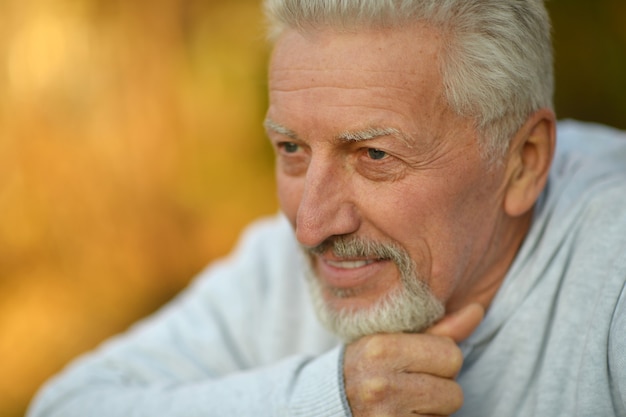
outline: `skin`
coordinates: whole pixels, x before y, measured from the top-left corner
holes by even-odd
[[[532,115],[512,140],[504,163],[492,167],[480,156],[479,137],[471,119],[460,117],[450,110],[443,96],[443,82],[439,69],[439,51],[444,40],[437,31],[421,24],[399,29],[341,32],[325,29],[303,33],[286,29],[275,45],[269,72],[270,102],[265,125],[277,155],[276,173],[280,205],[292,224],[298,241],[305,247],[314,247],[334,236],[353,235],[377,241],[392,242],[404,248],[416,263],[417,274],[445,305],[448,316],[425,334],[370,335],[346,347],[344,374],[347,395],[354,415],[449,415],[461,406],[463,394],[454,380],[463,360],[454,342],[464,339],[477,326],[499,287],[529,227],[534,203],[544,185],[554,146],[554,114],[545,108]],[[392,262],[375,259],[339,259],[330,252],[315,256],[312,264],[325,289],[324,296],[329,309],[367,309],[372,303],[400,284],[398,270]]]

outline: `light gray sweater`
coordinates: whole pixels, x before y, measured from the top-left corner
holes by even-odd
[[[342,345],[319,325],[310,306],[300,256],[290,226],[281,215],[251,225],[231,257],[209,267],[194,283],[161,311],[77,361],[43,387],[30,408],[29,417],[103,417],[350,416],[342,388]],[[547,188],[537,206],[531,230],[485,318],[473,335],[461,345],[466,358],[459,380],[465,392],[465,405],[457,416],[626,416],[626,135],[617,131],[594,125],[566,122],[560,124],[557,155]]]

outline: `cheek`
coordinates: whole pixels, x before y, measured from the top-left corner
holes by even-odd
[[[276,178],[277,190],[280,208],[294,226],[303,190],[303,181],[277,173]]]
[[[442,292],[447,292],[447,297],[451,296],[456,288],[463,285],[466,280],[479,265],[484,254],[488,249],[497,223],[498,201],[494,198],[493,193],[482,193],[484,184],[477,184],[472,187],[457,190],[456,195],[442,203],[442,210],[437,213],[433,213],[433,224],[436,228],[430,231],[430,246],[433,253],[433,266],[432,270],[433,278]]]
[[[375,226],[404,247],[415,261],[418,272],[439,299],[445,300],[450,297],[468,261],[468,242],[474,238],[467,228],[468,219],[464,215],[464,197],[461,192],[456,193],[446,192],[445,186],[435,181],[430,182],[420,181],[420,187],[399,187],[392,193],[388,193],[382,198],[377,199],[378,210],[375,215],[371,210],[368,214]]]

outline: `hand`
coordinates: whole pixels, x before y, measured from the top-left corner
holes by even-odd
[[[354,417],[374,416],[379,417],[427,415],[447,416],[460,409],[463,402],[463,392],[454,379],[460,370],[463,362],[462,354],[455,342],[460,342],[469,336],[478,325],[484,316],[484,308],[477,304],[472,304],[446,317],[422,334],[408,334],[404,333],[371,335],[360,339],[347,346],[344,359],[344,375],[346,394]]]

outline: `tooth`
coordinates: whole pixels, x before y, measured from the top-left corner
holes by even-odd
[[[357,261],[328,261],[329,264],[336,267],[346,269],[354,269],[362,267],[367,265],[371,263],[373,261],[365,260],[359,260]]]

